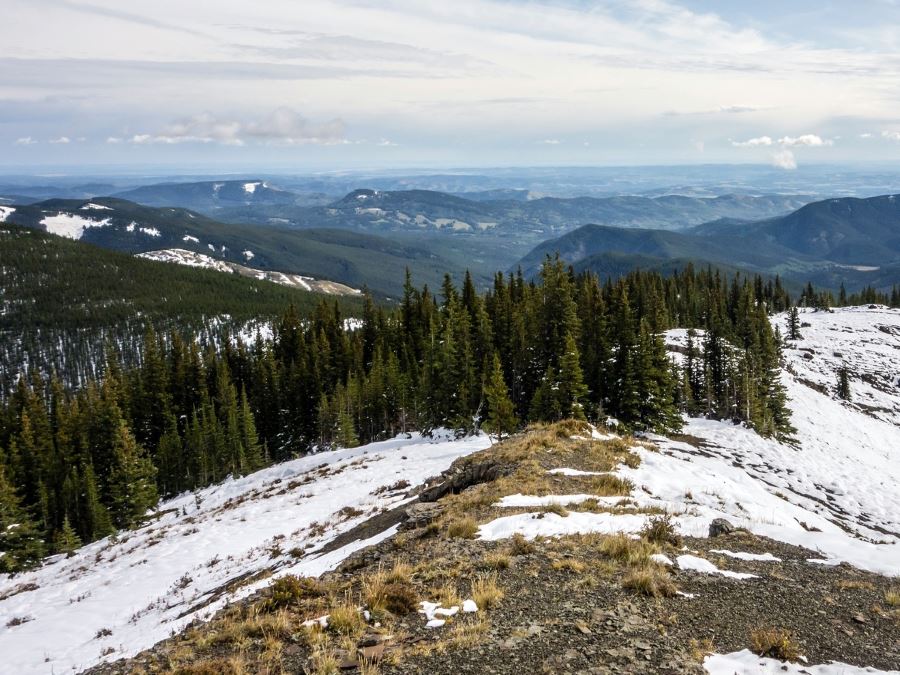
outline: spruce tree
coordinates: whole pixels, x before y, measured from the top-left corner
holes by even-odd
[[[798,308],[795,306],[788,311],[788,339],[795,341],[802,339],[800,331],[800,321]]]
[[[843,364],[837,369],[838,376],[837,393],[840,398],[847,401],[851,400],[851,396],[849,376],[849,371],[845,364]]]
[[[65,553],[68,557],[72,557],[75,551],[82,546],[82,541],[71,524],[68,515],[65,515],[62,526],[56,534],[54,541],[54,547],[57,553]]]
[[[1,463],[0,466],[0,573],[11,574],[31,568],[40,563],[45,549],[44,542],[39,529],[22,505],[20,499],[12,485],[7,478]]]
[[[485,431],[496,436],[498,441],[502,441],[504,436],[508,436],[516,430],[517,423],[512,402],[509,397],[508,389],[504,378],[499,354],[495,353],[492,360],[492,366],[484,388],[488,407],[487,417],[483,425]]]

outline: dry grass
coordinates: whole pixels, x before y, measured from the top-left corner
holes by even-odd
[[[874,586],[871,582],[865,581],[840,579],[842,580],[837,581],[835,585],[840,591],[851,590],[874,590]]]
[[[702,664],[707,656],[713,653],[716,651],[712,641],[710,638],[705,638],[701,640],[693,639],[690,640],[690,649],[691,657],[697,662]]]
[[[472,583],[471,590],[472,598],[480,610],[488,610],[493,607],[495,607],[504,596],[504,593],[498,583],[496,573],[479,575]]]
[[[569,572],[575,574],[582,574],[587,568],[583,562],[573,558],[562,558],[564,559],[557,560],[552,563],[553,570]]]
[[[500,552],[494,552],[484,556],[482,560],[482,565],[487,568],[497,570],[507,570],[511,565],[511,557],[507,554]]]
[[[292,575],[287,575],[274,581],[269,590],[270,595],[263,604],[263,608],[268,611],[272,611],[293,605],[306,598],[322,597],[327,594],[326,588],[318,579],[307,577],[299,577]]]
[[[486,615],[481,614],[473,621],[461,621],[454,624],[450,632],[448,640],[451,647],[467,649],[482,643],[486,640],[490,630],[490,622]]]
[[[623,587],[647,596],[656,598],[671,597],[677,595],[677,587],[668,572],[658,565],[652,564],[635,568],[626,574],[622,581]]]
[[[592,477],[589,482],[591,491],[600,496],[623,496],[631,494],[634,486],[629,480],[621,478],[613,474],[603,474],[603,475]]]
[[[568,517],[569,511],[561,504],[556,502],[552,502],[541,506],[540,511],[542,513],[553,513],[559,516],[564,517]]]
[[[508,548],[510,556],[517,556],[530,554],[535,552],[536,548],[535,544],[531,541],[527,540],[521,533],[515,533],[510,539],[509,548]]]
[[[659,552],[658,546],[644,539],[633,539],[623,533],[604,537],[600,542],[598,547],[601,554],[627,566],[640,566],[648,564],[650,555]]]
[[[339,635],[346,636],[361,634],[365,628],[365,623],[361,614],[357,607],[350,603],[348,598],[341,604],[333,608],[329,613],[328,626],[328,630]]]
[[[450,522],[447,528],[447,536],[450,538],[457,538],[474,539],[478,531],[478,526],[475,520],[470,517],[466,517],[456,519]]]
[[[800,648],[791,632],[785,629],[769,627],[753,630],[750,634],[753,651],[760,656],[793,662],[797,661],[800,655]]]
[[[900,588],[892,588],[887,590],[886,589],[884,596],[886,604],[891,607],[900,607]]]

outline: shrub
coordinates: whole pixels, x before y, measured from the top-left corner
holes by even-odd
[[[653,543],[661,545],[670,545],[674,547],[680,547],[682,544],[682,539],[677,530],[669,515],[651,518],[641,531],[641,537]]]
[[[402,582],[389,583],[384,589],[384,607],[393,614],[399,616],[404,616],[410,613],[416,609],[418,605],[418,596],[415,590],[410,584]]]
[[[757,629],[751,632],[751,642],[754,652],[761,656],[786,661],[797,661],[800,655],[800,649],[791,632],[781,628],[770,628]]]
[[[510,540],[509,553],[513,556],[527,555],[535,552],[536,548],[533,542],[528,540],[520,533],[515,533]]]
[[[265,610],[270,611],[290,605],[304,598],[320,597],[325,595],[325,590],[321,582],[315,578],[305,577],[298,577],[294,575],[287,575],[276,580],[270,587],[270,597],[262,604]]]
[[[886,604],[892,607],[900,607],[900,588],[892,588],[885,591],[885,600]]]
[[[507,570],[511,565],[511,560],[509,555],[501,552],[495,552],[485,556],[482,561],[483,566],[497,570]]]

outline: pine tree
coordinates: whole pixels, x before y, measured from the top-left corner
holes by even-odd
[[[845,364],[842,364],[838,369],[838,378],[837,393],[840,398],[847,401],[851,400],[851,396],[849,376],[849,371]]]
[[[12,485],[7,478],[1,463],[0,466],[0,573],[11,574],[31,568],[40,563],[44,552],[44,542],[39,529],[22,505],[20,499]]]
[[[788,311],[788,329],[787,333],[788,339],[795,341],[802,339],[800,332],[800,321],[798,308],[795,306]]]
[[[487,400],[488,410],[487,417],[483,425],[485,431],[496,436],[498,441],[502,441],[504,436],[508,436],[516,430],[517,423],[512,402],[509,397],[508,389],[504,377],[499,356],[496,352],[493,357],[491,370],[485,385],[485,396]]]
[[[82,541],[72,526],[69,519],[68,515],[65,515],[61,529],[57,533],[54,542],[54,548],[59,553],[65,553],[68,557],[72,557],[75,551],[82,546]]]
[[[579,352],[573,335],[570,331],[565,337],[564,344],[564,352],[560,359],[559,380],[557,394],[559,401],[558,407],[562,412],[563,416],[581,420],[586,419],[585,408],[585,402],[587,398],[587,388],[583,381]]]
[[[110,500],[110,511],[114,526],[121,529],[129,526],[144,515],[146,511],[157,503],[158,497],[156,486],[156,469],[140,447],[123,421],[116,432],[116,443],[114,449],[114,464],[109,478]]]

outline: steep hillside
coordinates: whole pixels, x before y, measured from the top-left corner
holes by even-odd
[[[278,316],[292,303],[302,312],[310,311],[324,296],[301,288],[290,288],[263,280],[203,269],[195,269],[145,260],[27,228],[0,223],[0,362],[0,390],[8,391],[22,368],[32,367],[45,374],[55,370],[67,382],[80,382],[102,361],[105,343],[118,346],[127,353],[135,351],[148,325],[160,330],[189,326],[209,336],[229,327]],[[348,314],[360,311],[361,301],[351,298],[339,300]]]
[[[421,247],[399,243],[380,237],[336,229],[294,230],[222,223],[186,209],[148,207],[119,199],[103,198],[89,201],[51,200],[28,206],[5,207],[6,222],[40,229],[69,238],[120,251],[135,253],[178,248],[209,256],[219,261],[246,265],[251,261],[255,269],[296,274],[334,281],[356,288],[366,286],[383,295],[397,295],[401,288],[404,268],[409,267],[418,281],[437,286],[445,273],[461,274],[462,268]]]
[[[900,502],[898,465],[900,392],[895,385],[900,334],[900,311],[876,307],[802,314],[804,336],[787,348],[784,379],[797,432],[791,445],[768,440],[741,426],[691,418],[680,436],[619,437],[612,419],[602,431],[574,421],[537,427],[490,448],[486,437],[428,443],[417,437],[308,457],[164,503],[142,528],[94,544],[19,577],[0,579],[0,646],[9,665],[24,674],[91,667],[93,673],[286,671],[299,672],[472,673],[569,672],[732,675],[736,673],[836,674],[896,673],[900,663],[897,581],[900,575]],[[832,387],[841,364],[850,367],[853,401],[839,400]],[[686,331],[669,332],[672,358],[682,359]],[[457,457],[450,471],[425,482]]]
[[[352,295],[361,295],[361,291],[335,282],[318,280],[300,275],[264,271],[235,263],[215,259],[208,255],[177,248],[175,249],[165,249],[136,254],[141,258],[205,269],[210,269],[249,278],[268,281],[285,286],[322,294],[343,296]],[[244,257],[251,261],[254,256],[248,252]]]
[[[864,199],[850,198],[832,199],[811,203],[786,216],[755,223],[712,223],[696,228],[693,232],[709,237],[733,236],[737,235],[776,244],[800,254],[851,265],[879,265],[900,262],[900,200],[895,194]]]

